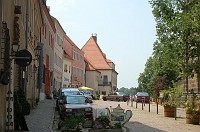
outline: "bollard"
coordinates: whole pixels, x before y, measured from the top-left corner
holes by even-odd
[[[133,99],[131,97],[131,107],[133,107]]]
[[[158,113],[158,101],[157,103],[157,115]]]
[[[143,103],[144,103],[142,98],[142,111],[143,109]]]
[[[175,108],[174,112],[174,116],[176,121],[176,110],[177,110],[175,106],[174,110]]]
[[[136,101],[136,109],[137,107],[137,99]]]
[[[149,101],[149,113],[150,111],[150,99]]]

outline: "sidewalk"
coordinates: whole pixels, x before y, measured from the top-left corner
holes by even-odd
[[[37,107],[31,111],[30,115],[29,115],[25,117],[27,125],[28,125],[29,131],[30,132],[52,132],[53,116],[54,118],[55,108],[55,101],[57,100],[52,99],[50,100],[46,99],[41,101],[40,101]]]

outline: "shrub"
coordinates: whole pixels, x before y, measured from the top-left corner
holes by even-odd
[[[182,103],[183,105],[183,103],[181,99],[182,94],[183,96],[183,92],[181,88],[180,89],[176,83],[173,83],[173,87],[171,87],[167,90],[163,90],[161,91],[164,95],[163,101],[163,105],[166,106],[177,107],[181,105]]]
[[[185,109],[186,113],[189,113],[190,114],[190,118],[192,118],[199,113],[200,113],[200,109],[198,105],[198,102],[197,101],[199,100],[196,94],[195,92],[194,94],[193,88],[190,92],[191,96],[188,96],[188,97],[185,103]]]
[[[97,118],[96,117],[94,128],[96,129],[105,128],[109,128],[110,127],[110,123],[109,116],[102,115],[100,116]]]
[[[81,131],[82,127],[83,123],[84,125],[85,119],[83,114],[79,114],[81,115],[72,115],[68,117],[67,117],[63,120],[60,122],[60,124],[62,127],[62,129],[67,131],[68,130],[74,129],[74,130],[78,132]]]

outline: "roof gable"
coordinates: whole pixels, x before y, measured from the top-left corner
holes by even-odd
[[[86,64],[87,64],[86,67],[87,72],[88,71],[92,71],[96,70],[92,64],[85,58]]]
[[[81,50],[84,52],[84,56],[90,63],[95,69],[112,69],[108,64],[106,60],[108,60],[105,57],[105,56],[99,46],[96,41],[96,39],[97,41],[96,36],[91,36],[84,46],[83,46]]]

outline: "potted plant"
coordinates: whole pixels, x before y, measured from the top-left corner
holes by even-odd
[[[164,107],[164,116],[167,117],[175,117],[176,107],[178,107],[183,103],[180,98],[181,98],[181,97],[183,94],[182,90],[180,89],[176,83],[173,83],[173,87],[170,87],[170,88],[166,90],[162,90],[161,92],[162,92],[164,96],[163,97],[163,103],[162,103]]]
[[[81,131],[83,127],[84,121],[85,123],[84,115],[82,114],[80,115],[72,115],[68,117],[64,118],[64,120],[61,120],[58,124],[58,128],[61,128],[61,131],[64,132],[81,132]]]
[[[186,118],[186,123],[189,124],[195,124],[199,125],[200,117],[200,101],[197,96],[195,92],[194,94],[193,88],[190,92],[190,94],[187,99],[185,104]]]
[[[122,124],[121,122],[117,122],[113,124],[113,125],[112,127],[111,122],[109,116],[104,115],[100,115],[102,116],[97,117],[95,121],[94,120],[93,129],[90,129],[89,132],[103,132],[101,131],[106,132],[114,132],[112,131],[117,132],[122,132]]]
[[[24,91],[20,88],[19,89],[14,91],[14,120],[15,124],[14,126],[15,128],[13,129],[18,130],[23,130],[28,131],[28,127],[25,120],[25,116],[30,114],[30,105],[26,99]]]

